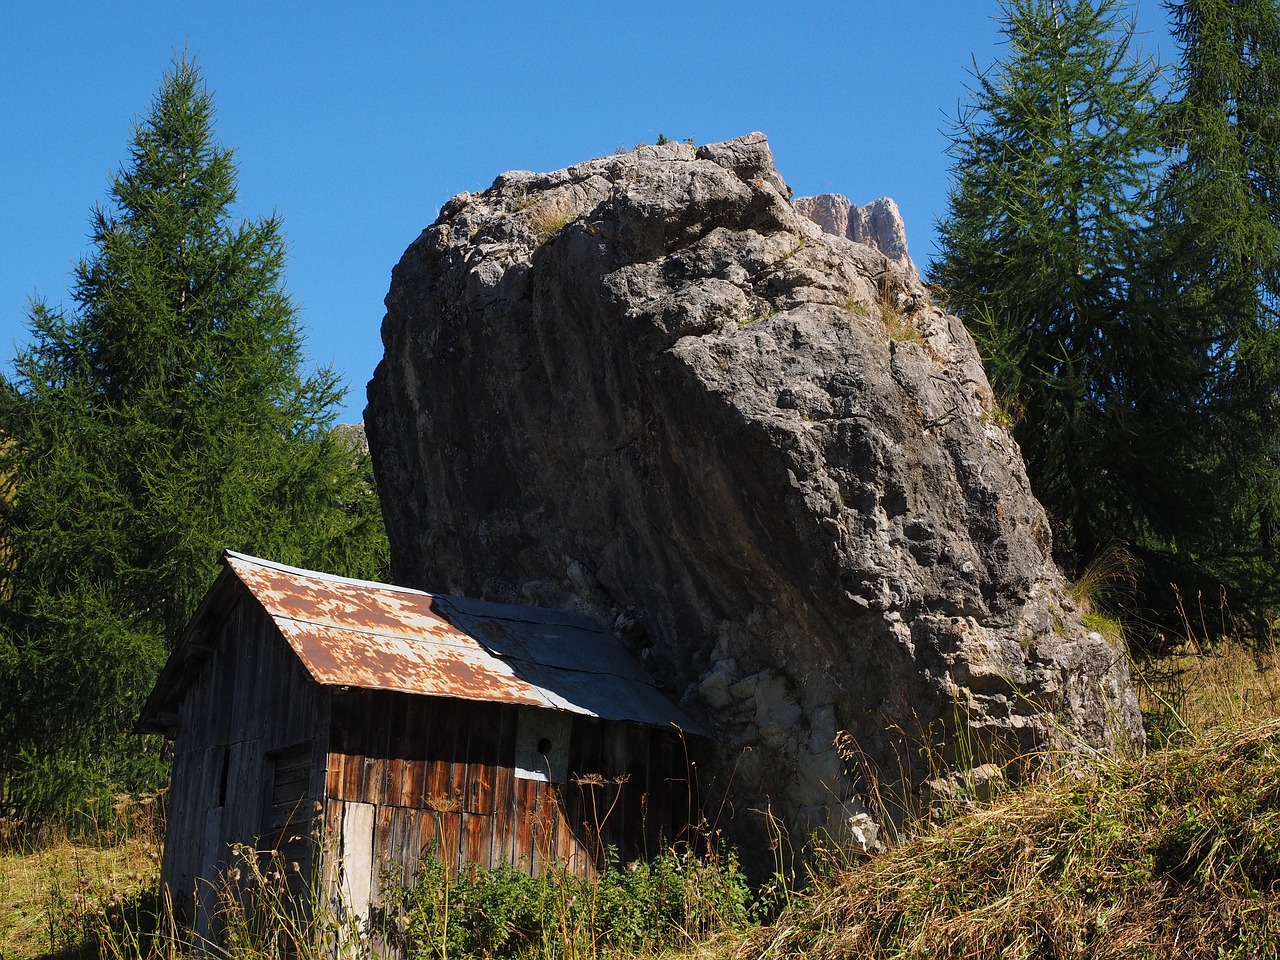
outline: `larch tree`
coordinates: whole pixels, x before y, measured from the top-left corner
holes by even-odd
[[[298,317],[282,285],[286,251],[279,218],[235,221],[236,173],[232,153],[214,140],[212,99],[196,66],[184,57],[166,75],[148,116],[135,128],[129,161],[110,183],[110,202],[91,216],[93,252],[75,267],[71,312],[35,301],[29,314],[32,344],[15,359],[15,375],[0,382],[0,474],[5,480],[0,548],[4,602],[0,614],[0,797],[25,813],[46,813],[102,786],[144,784],[161,769],[156,743],[144,746],[127,735],[159,669],[214,574],[222,548],[242,549],[282,561],[370,579],[386,573],[386,539],[367,456],[332,427],[342,389],[331,368],[307,374]]]
[[[1132,50],[1133,30],[1117,0],[1011,0],[1003,5],[1001,22],[1009,53],[988,70],[979,72],[951,130],[952,189],[947,216],[939,222],[940,252],[931,277],[949,305],[963,316],[978,341],[993,384],[1023,451],[1032,485],[1050,515],[1061,560],[1077,571],[1114,540],[1139,540],[1153,519],[1144,499],[1154,463],[1145,454],[1162,441],[1146,432],[1164,426],[1146,422],[1162,408],[1165,340],[1137,306],[1132,281],[1148,228],[1149,191],[1157,176],[1156,97],[1159,68]]]
[[[1280,601],[1280,328],[1280,6],[1272,0],[1183,0],[1167,5],[1182,56],[1162,128],[1170,160],[1157,203],[1151,269],[1153,294],[1197,348],[1199,382],[1187,396],[1187,415],[1195,425],[1185,457],[1188,474],[1197,477],[1205,494],[1188,514],[1198,522],[1180,532],[1176,557],[1187,570],[1169,569],[1169,579],[1188,579],[1198,592],[1216,595],[1221,584],[1235,610],[1262,617]]]

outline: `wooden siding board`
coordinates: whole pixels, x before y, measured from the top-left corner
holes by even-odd
[[[424,803],[428,808],[441,812],[456,807],[456,802],[450,792],[450,787],[452,772],[452,766],[448,761],[438,760],[427,760],[426,785]]]
[[[255,654],[259,654],[260,635],[252,618],[244,616],[245,605],[241,604],[232,620],[232,627],[240,638],[230,651],[233,675],[237,681],[251,673],[249,665]],[[230,725],[227,736],[220,738],[224,742],[242,742],[250,737],[250,723],[260,718],[260,714],[252,713],[249,701],[251,692],[259,688],[256,682],[245,683],[233,682],[230,691],[230,708],[226,715]]]
[[[401,806],[388,806],[389,820],[387,835],[387,850],[380,866],[383,873],[384,885],[389,882],[392,895],[390,900],[395,900],[394,893],[403,886],[405,873],[407,868],[406,859],[408,852],[406,848],[407,822],[410,812]]]
[[[514,865],[518,864],[518,855],[515,848],[516,838],[516,822],[518,815],[515,793],[515,779],[513,770],[506,766],[499,766],[495,771],[494,784],[495,804],[490,861],[495,865],[504,862]]]
[[[359,802],[363,796],[362,792],[364,780],[364,760],[363,755],[356,753],[346,755],[343,766],[344,772],[343,788],[340,796],[345,800]]]
[[[322,809],[323,801],[329,794],[330,772],[328,764],[331,757],[330,747],[332,691],[322,688],[315,691],[315,722],[313,726],[313,754],[312,783],[308,795],[313,800],[313,806],[318,818]]]
[[[404,771],[407,753],[406,744],[406,727],[410,695],[402,693],[395,693],[384,699],[387,711],[386,784],[383,802],[388,804],[399,805],[403,791]]]
[[[314,743],[307,741],[271,754],[273,766],[269,783],[270,788],[260,850],[276,850],[292,886],[300,886],[304,880],[298,873],[304,865],[309,865],[312,842],[311,824],[315,816],[314,801],[310,794],[313,781]]]
[[[362,759],[362,775],[359,790],[359,797],[361,802],[376,804],[382,804],[385,799],[385,776],[386,758],[381,756],[371,756],[366,754]]]
[[[256,603],[240,596],[223,622],[221,635],[213,638],[212,653],[198,669],[181,704],[176,742],[164,876],[175,901],[186,901],[200,879],[202,889],[211,890],[227,860],[230,843],[256,844],[276,818],[265,790],[269,751],[316,738],[322,720],[314,683],[309,680],[268,617]],[[298,811],[309,815],[319,794],[307,780],[288,789],[307,796],[307,803],[298,796]],[[220,806],[224,754],[227,758],[225,804]]]
[[[307,795],[311,786],[312,744],[308,741],[277,753],[271,785],[271,802],[273,806],[288,803],[293,803]]]
[[[454,774],[453,767],[457,754],[458,726],[466,720],[455,701],[436,701],[433,706],[433,714],[427,748],[427,760],[430,766],[426,782],[426,804],[432,808],[444,810],[456,805],[458,799],[453,793]]]
[[[319,889],[323,898],[329,900],[340,892],[340,857],[342,816],[344,804],[341,800],[329,799],[323,803],[322,823],[319,840],[320,860],[318,865],[319,875]]]
[[[427,761],[418,755],[405,761],[399,805],[414,809],[423,807],[426,794],[425,784],[428,767]]]
[[[403,790],[404,772],[406,761],[400,757],[391,757],[386,762],[386,771],[384,795],[381,802],[389,806],[402,806],[401,799]]]
[[[418,848],[420,857],[431,857],[437,860],[441,860],[441,846],[437,830],[437,814],[429,810],[420,810],[418,817]]]
[[[500,706],[495,721],[497,732],[493,778],[493,820],[489,859],[493,866],[503,862],[515,865],[514,841],[516,812],[514,790],[514,764],[516,709],[510,706]]]
[[[533,788],[530,809],[532,816],[532,846],[530,864],[535,875],[540,875],[546,872],[550,866],[554,865],[556,850],[555,819],[551,809],[554,800],[550,796],[551,783],[529,781]]]
[[[328,752],[326,760],[325,796],[340,798],[344,796],[344,776],[346,755],[342,753]]]
[[[374,837],[377,808],[372,804],[345,800],[342,806],[340,858],[341,893],[343,901],[354,916],[363,922],[368,915],[368,910],[375,891],[375,874]]]
[[[462,830],[461,845],[463,861],[476,864],[484,868],[492,867],[489,853],[491,837],[491,817],[482,815],[464,814],[462,818]]]
[[[493,765],[472,762],[468,765],[467,772],[466,793],[467,801],[464,806],[467,813],[479,816],[491,817],[493,810],[493,797],[494,769]]]
[[[400,803],[404,806],[415,808],[422,806],[426,787],[425,781],[427,769],[426,760],[432,702],[425,697],[410,697],[407,704],[403,743],[406,765],[403,774]]]
[[[627,725],[613,725],[610,735],[613,751],[611,761],[617,786],[617,801],[610,814],[611,821],[608,844],[616,848],[621,856],[628,858],[634,855],[634,847],[638,840],[639,833],[635,825],[633,807],[638,813],[637,788],[644,772],[634,759],[638,755],[643,756],[644,742],[636,739],[637,726]]]
[[[473,725],[466,709],[467,705],[458,701],[449,702],[448,710],[455,733],[454,745],[448,790],[448,794],[461,812],[471,812],[468,770],[470,763],[469,747],[473,731]]]
[[[578,858],[580,847],[576,836],[564,815],[563,786],[551,783],[547,792],[548,816],[552,819],[554,832],[554,844],[552,858],[554,866],[569,868]]]
[[[513,863],[520,868],[532,871],[533,863],[533,807],[535,796],[535,782],[515,777],[514,784],[515,801],[513,813],[514,827],[514,856]]]
[[[499,761],[502,730],[502,720],[501,711],[496,705],[482,704],[469,725],[470,735],[467,754],[470,765],[467,777],[467,794],[466,803],[468,812],[491,817],[494,807],[494,773]]]
[[[373,849],[373,858],[371,880],[371,894],[372,902],[381,902],[386,870],[397,852],[392,842],[395,807],[384,806],[377,807],[374,822]]]
[[[457,871],[462,868],[460,839],[461,835],[461,815],[453,811],[436,813],[436,834],[438,842],[438,859],[449,867],[451,871]]]
[[[363,782],[361,788],[361,801],[380,805],[385,802],[388,729],[385,714],[379,707],[373,691],[363,691],[364,710],[363,723]]]

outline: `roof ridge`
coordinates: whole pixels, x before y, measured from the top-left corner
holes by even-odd
[[[379,581],[351,578],[306,568],[298,567],[262,558],[227,548],[224,552],[224,560],[228,562],[234,560],[297,576],[301,576],[326,582],[388,590],[432,598],[436,598],[437,594],[411,587]]]

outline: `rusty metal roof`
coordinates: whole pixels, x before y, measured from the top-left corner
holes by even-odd
[[[496,604],[308,571],[229,551],[223,556],[228,570],[268,613],[311,677],[322,686],[343,686],[531,706],[701,733],[700,727],[679,711],[658,689],[614,635],[581,616],[564,611]],[[156,729],[157,724],[149,701],[140,728]],[[209,615],[216,584],[195,620]],[[166,681],[163,674],[152,702]]]

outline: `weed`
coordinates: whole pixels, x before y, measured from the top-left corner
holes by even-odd
[[[1010,398],[1006,400],[993,400],[990,406],[982,411],[979,418],[981,423],[990,423],[1003,429],[1012,432],[1022,420],[1025,415],[1025,406],[1015,398]]]
[[[786,262],[806,248],[807,245],[803,239],[798,242],[796,246],[779,258],[778,263]]]
[[[923,344],[923,336],[919,329],[909,317],[896,308],[892,308],[882,311],[882,318],[888,339],[895,342]]]
[[[226,872],[217,885],[217,915],[215,928],[221,930],[221,946],[229,956],[251,960],[312,960],[335,955],[366,956],[372,933],[382,933],[365,928],[356,917],[329,903],[322,877],[306,881],[298,863],[287,863],[277,851],[236,844],[231,849],[234,866]]]
[[[1098,632],[1112,641],[1124,641],[1124,627],[1122,621],[1109,612],[1121,609],[1137,580],[1137,562],[1125,544],[1112,544],[1100,552],[1089,564],[1076,581],[1068,586],[1066,596],[1076,604],[1083,622],[1088,629]]]
[[[743,928],[748,921],[752,898],[733,851],[719,843],[701,857],[690,850],[669,849],[653,860],[622,865],[612,850],[605,869],[585,878],[558,867],[535,877],[506,863],[490,870],[472,868],[452,878],[445,866],[430,858],[404,900],[404,945],[410,956],[446,960],[451,957],[538,958],[596,957],[621,950],[646,955],[696,944],[722,930]]]
[[[905,279],[897,273],[886,268],[879,281],[879,312],[889,341],[924,344],[923,333],[911,317],[904,305],[906,298]]]
[[[1181,646],[1165,657],[1144,659],[1134,666],[1147,733],[1160,745],[1186,744],[1218,728],[1252,724],[1280,715],[1280,654],[1272,644],[1258,645],[1236,637],[1224,637],[1210,646],[1188,631]]]
[[[568,200],[562,197],[554,198],[544,196],[536,198],[518,209],[528,210],[529,228],[536,245],[544,244],[576,217],[576,211]]]
[[[839,305],[841,309],[855,316],[863,318],[867,318],[871,316],[871,308],[868,303],[855,295],[851,295]]]
[[[72,818],[71,828],[22,843],[15,840],[5,847],[0,880],[0,957],[33,956],[44,951],[70,953],[98,942],[102,931],[118,930],[155,906],[147,898],[158,882],[163,819],[160,798],[156,793],[137,796],[123,796],[90,802]]]
[[[622,865],[615,850],[605,850],[598,870],[584,877],[555,864],[536,877],[513,865],[457,872],[425,856],[416,885],[405,891],[384,882],[383,926],[362,930],[319,890],[295,891],[280,857],[243,846],[218,891],[220,944],[200,944],[201,953],[255,960],[365,958],[395,950],[410,958],[557,960],[600,958],[858,957],[1026,958],[1050,956],[1278,957],[1280,929],[1280,744],[1280,653],[1226,635],[1207,645],[1189,627],[1183,647],[1167,659],[1139,664],[1143,704],[1158,749],[1144,758],[1070,766],[1014,789],[999,772],[1010,764],[995,745],[970,732],[960,712],[943,729],[898,736],[919,745],[891,781],[928,782],[953,769],[969,770],[925,799],[946,808],[940,818],[881,793],[879,772],[850,734],[836,739],[846,770],[888,839],[884,851],[869,857],[840,836],[811,839],[809,870],[798,877],[788,835],[770,809],[765,811],[776,876],[753,895],[743,879],[736,855],[705,821],[652,861]],[[144,796],[85,810],[83,823],[101,823],[97,847],[60,837],[39,850],[11,850],[0,868],[0,950],[7,959],[54,953],[117,960],[183,960],[194,955],[190,937],[173,927],[158,889],[159,803]],[[1078,580],[1071,597],[1082,609],[1115,597],[1133,568],[1119,550]],[[613,813],[612,779],[577,785],[600,790],[596,834]]]

